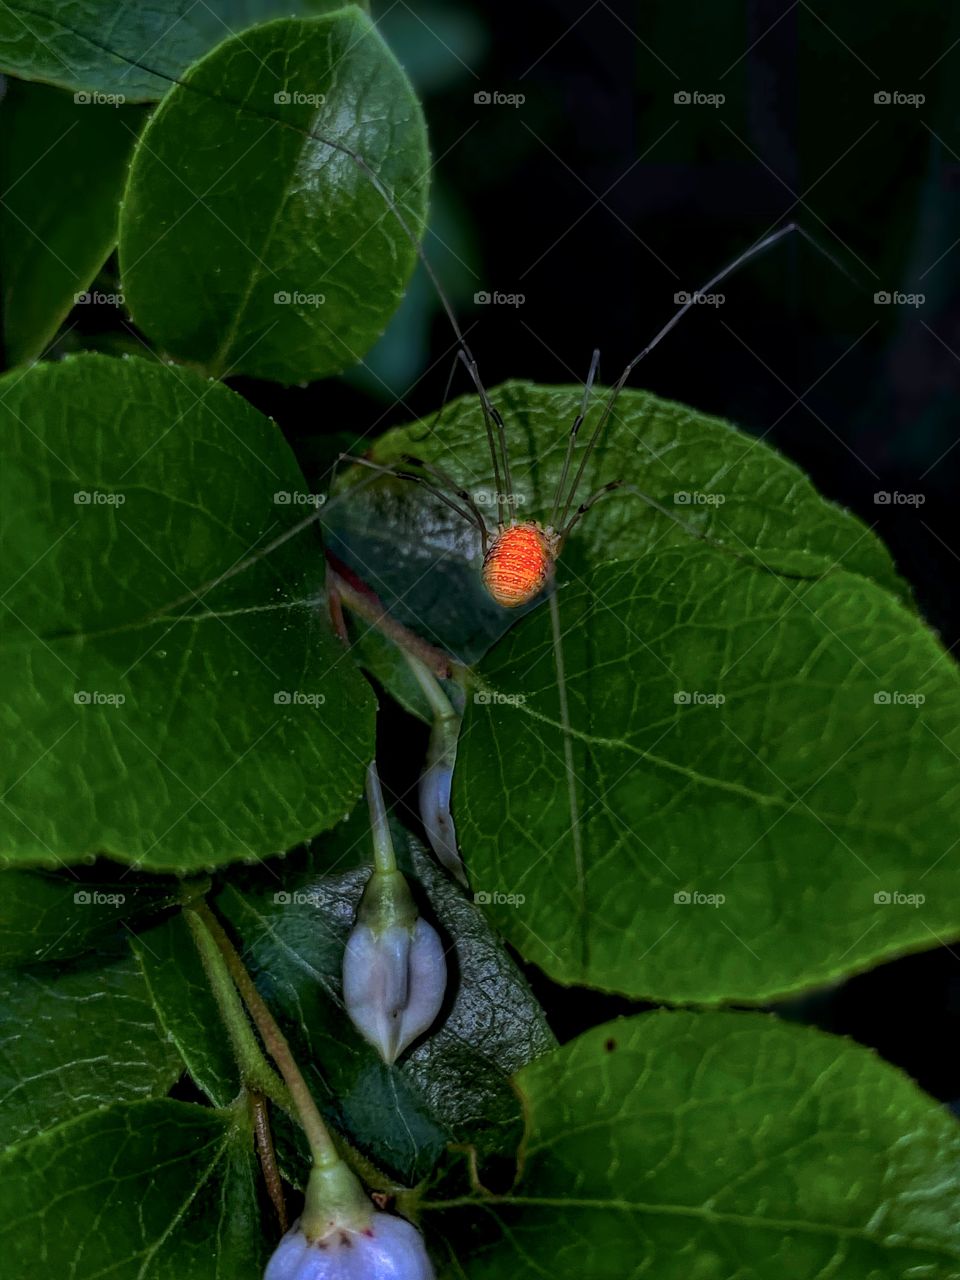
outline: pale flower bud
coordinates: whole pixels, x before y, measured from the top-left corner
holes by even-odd
[[[298,1221],[283,1237],[267,1265],[263,1280],[434,1280],[434,1272],[420,1234],[408,1221],[376,1210],[369,1225],[358,1231],[339,1227],[326,1236],[310,1241]]]
[[[308,1183],[303,1215],[283,1237],[267,1264],[263,1280],[434,1280],[434,1273],[420,1233],[406,1220],[373,1208],[354,1176],[341,1161],[326,1169],[314,1168]]]

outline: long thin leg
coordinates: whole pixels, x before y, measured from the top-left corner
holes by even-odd
[[[439,464],[428,462],[413,455],[402,455],[402,461],[407,464],[418,467],[432,475],[469,509],[481,532],[482,550],[486,555],[489,534],[486,527],[486,522],[471,493],[463,487],[443,468]]]
[[[311,136],[324,145],[349,157],[361,171],[383,200],[413,248],[429,278],[451,325],[457,341],[460,356],[467,368],[481,403],[493,463],[498,496],[498,529],[504,526],[503,482],[500,478],[501,465],[498,461],[494,433],[495,426],[499,440],[503,473],[508,490],[512,493],[503,419],[491,402],[480,377],[476,360],[464,336],[451,303],[440,283],[436,273],[411,225],[400,210],[399,203],[360,153],[340,142],[312,130]]]
[[[596,348],[593,352],[587,379],[584,388],[580,410],[573,422],[567,444],[562,471],[558,484],[550,518],[550,526],[556,529],[556,523],[567,480],[575,446],[579,432],[588,410],[592,387],[598,371],[600,352]]]
[[[848,277],[853,278],[840,262],[798,223],[791,222],[757,241],[690,295],[669,320],[628,364],[610,391],[605,405],[583,455],[560,518],[561,526],[565,521],[574,499],[591,453],[607,424],[618,398],[634,368],[646,357],[697,303],[700,298],[742,267],[792,233],[797,232]]]
[[[486,529],[481,520],[479,523],[472,513],[454,501],[434,484],[415,473],[381,465],[370,460],[343,454],[341,458],[379,473],[395,478],[411,481],[420,485],[459,515],[469,524],[477,526],[483,540],[487,537]]]
[[[635,486],[622,480],[614,480],[604,485],[580,504],[560,533],[561,541],[565,539],[573,528],[597,502],[612,492],[620,490],[632,494],[674,523],[689,535],[726,551],[730,551],[728,547],[686,522],[661,503]]]
[[[494,481],[497,493],[497,515],[498,529],[502,531],[504,524],[504,481],[502,477],[497,444],[494,433],[495,411],[479,378],[474,361],[462,351],[460,355],[473,381],[480,400],[487,439],[494,471]]]
[[[585,970],[587,965],[587,934],[584,925],[587,910],[585,865],[576,774],[574,764],[570,716],[566,683],[562,633],[556,583],[552,582],[548,595],[563,744],[564,769],[566,778],[577,895],[578,921],[578,931],[581,941],[581,961]]]

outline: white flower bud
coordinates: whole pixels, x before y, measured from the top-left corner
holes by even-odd
[[[362,921],[356,925],[348,940],[343,962],[343,986],[346,1009],[353,1023],[365,1038],[377,1048],[386,1063],[393,1063],[402,1051],[431,1026],[440,1010],[446,985],[446,967],[442,943],[435,930],[420,917],[413,924],[397,923],[380,930]]]
[[[387,1213],[375,1211],[368,1226],[358,1230],[337,1226],[324,1237],[309,1239],[299,1221],[283,1237],[268,1263],[263,1280],[434,1280],[434,1272],[420,1234],[408,1221]]]

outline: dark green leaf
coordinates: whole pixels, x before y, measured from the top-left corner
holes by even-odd
[[[652,498],[670,514],[655,510],[632,492],[613,493],[601,500],[572,532],[560,560],[567,577],[589,580],[595,566],[613,559],[641,557],[654,548],[696,548],[696,535],[709,537],[732,552],[789,573],[820,573],[837,564],[870,578],[908,600],[910,596],[881,542],[853,516],[821,498],[800,470],[768,446],[721,421],[639,391],[625,391],[585,472],[577,503],[610,481],[623,480]],[[361,489],[330,505],[326,520],[339,539],[331,544],[396,611],[398,618],[465,661],[474,661],[518,616],[491,603],[479,583],[480,538],[463,520],[410,482],[378,479],[359,467],[347,479]],[[580,407],[581,389],[508,382],[491,393],[506,420],[517,519],[549,521],[570,427]],[[372,451],[378,461],[395,464],[407,453],[441,465],[476,498],[491,530],[496,523],[495,485],[478,402],[473,395],[448,405],[435,431],[425,421],[386,433]],[[604,395],[597,390],[592,410],[580,432],[574,470],[579,464]]]
[[[415,261],[415,249],[370,179],[350,157],[323,142],[327,137],[356,151],[396,198],[413,233],[420,234],[425,214],[428,161],[423,115],[403,72],[365,15],[350,7],[324,19],[277,21],[226,43],[194,68],[153,117],[134,156],[121,219],[120,254],[124,292],[137,322],[159,346],[216,374],[241,373],[288,382],[314,379],[356,364],[381,333],[399,302]]]
[[[72,970],[45,966],[42,970],[0,973],[0,1095],[4,1099],[0,1146],[44,1132],[75,1116],[110,1103],[164,1096],[182,1071],[177,1054],[161,1033],[142,976],[129,954],[101,964],[92,963]]]
[[[269,1249],[259,1221],[252,1130],[245,1113],[221,1112],[166,1099],[121,1105],[84,1115],[7,1151],[0,1159],[0,1243],[7,1280],[34,1280],[39,1272],[91,1280],[108,1273],[120,1280],[257,1280]]]
[[[670,1001],[758,1001],[857,971],[885,957],[938,944],[960,933],[952,849],[960,813],[960,676],[934,636],[892,596],[863,577],[838,569],[807,581],[776,576],[704,544],[686,543],[631,562],[594,567],[589,580],[560,587],[559,606],[571,730],[569,783],[549,608],[538,608],[509,633],[479,668],[483,683],[468,704],[454,782],[453,811],[473,886],[492,896],[491,915],[510,941],[555,978]]]
[[[89,871],[56,874],[8,871],[4,874],[0,896],[0,966],[14,966],[61,961],[94,949],[101,953],[124,949],[129,935],[126,926],[169,907],[178,900],[179,885],[174,881],[124,873],[106,862]]]
[[[239,1074],[217,1005],[209,986],[192,936],[182,916],[178,914],[161,926],[132,938],[131,944],[161,1025],[170,1040],[176,1047],[192,1079],[217,1106],[226,1107],[235,1099],[240,1087]]]
[[[12,0],[0,7],[0,69],[26,80],[38,80],[76,90],[118,95],[127,102],[159,100],[189,65],[222,40],[258,22],[295,12],[320,13],[340,7],[340,0],[200,0],[153,0],[148,4],[117,5],[116,0],[76,0],[67,7],[59,0]]]
[[[960,1133],[954,1120],[899,1073],[854,1044],[755,1015],[656,1013],[602,1025],[523,1070],[516,1079],[528,1114],[522,1179],[511,1195],[452,1209],[436,1203],[425,1224],[446,1235],[459,1262],[444,1274],[474,1280],[531,1280],[549,1275],[556,1280],[731,1280],[742,1277],[787,1280],[956,1280],[960,1273],[960,1237],[955,1210],[960,1166]]]
[[[88,292],[88,286],[116,244],[119,200],[130,152],[143,119],[142,111],[74,101],[72,96],[50,88],[12,82],[0,108],[0,272],[4,350],[7,364],[13,365],[39,357],[78,298],[88,306],[123,306],[118,297]]]
[[[265,856],[333,825],[353,807],[373,747],[373,696],[333,638],[317,600],[323,582],[322,553],[310,530],[232,576],[255,550],[301,522],[303,507],[274,499],[276,493],[303,492],[303,478],[277,428],[238,396],[198,375],[138,360],[117,361],[90,356],[11,375],[0,384],[6,459],[3,474],[4,609],[3,616],[5,734],[17,751],[7,757],[2,851],[20,863],[50,865],[98,852],[151,869],[184,870]]]

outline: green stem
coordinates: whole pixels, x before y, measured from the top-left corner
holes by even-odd
[[[184,913],[200,955],[209,985],[213,993],[230,1040],[244,1086],[252,1092],[263,1094],[289,1112],[295,1113],[292,1097],[265,1059],[254,1035],[236,988],[221,952],[205,923],[193,905],[185,909]]]
[[[434,674],[422,661],[407,649],[402,647],[401,651],[418,682],[437,720],[460,719]]]
[[[366,771],[366,790],[373,843],[374,865],[377,872],[385,874],[392,874],[397,872],[396,858],[375,760],[371,762]]]
[[[273,1059],[286,1085],[305,1133],[316,1168],[330,1168],[340,1162],[340,1156],[285,1038],[278,1024],[257,990],[240,957],[219,921],[206,903],[196,903],[189,909],[198,916],[216,944],[232,980],[240,994],[269,1054]]]

